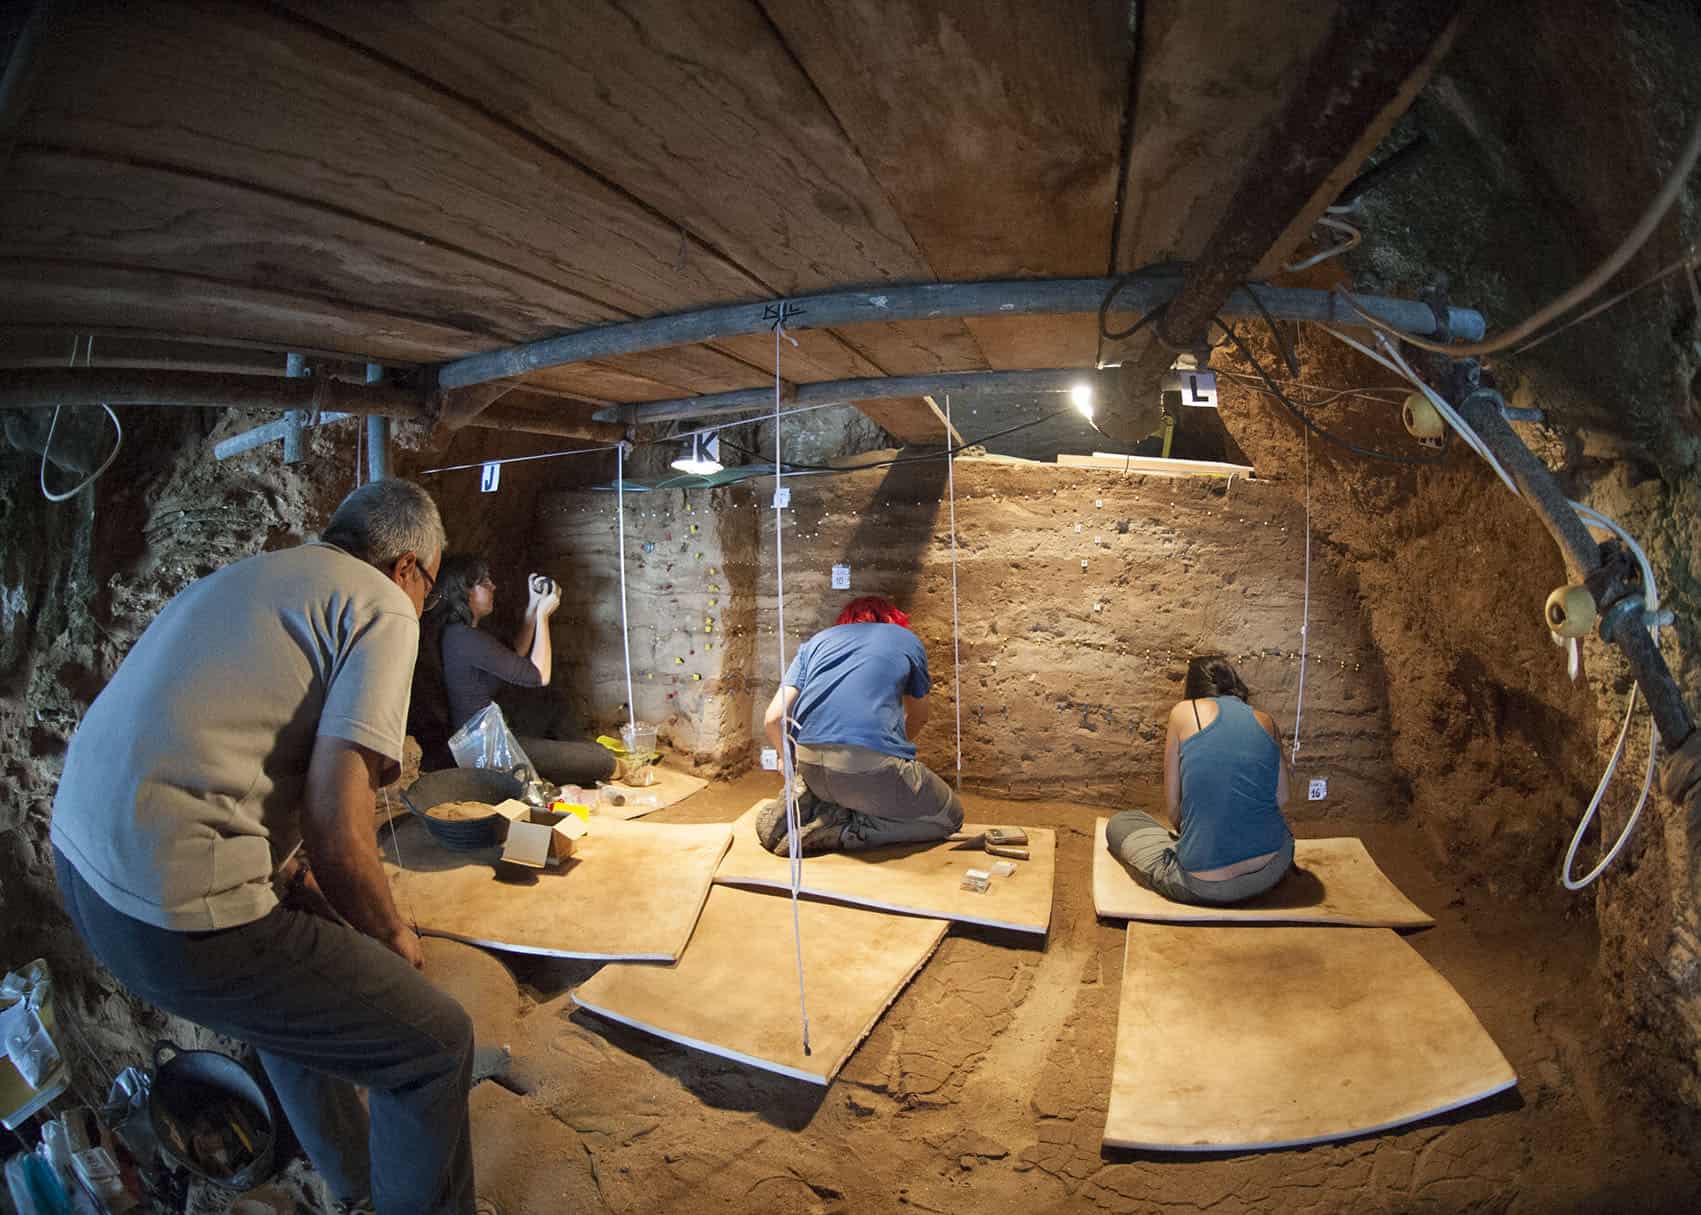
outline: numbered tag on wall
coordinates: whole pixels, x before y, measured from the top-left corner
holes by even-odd
[[[1327,796],[1327,779],[1316,778],[1310,780],[1308,788],[1308,800],[1313,801],[1325,800]]]
[[[1180,375],[1183,404],[1188,406],[1207,408],[1218,408],[1218,395],[1216,375],[1210,371],[1188,371]]]
[[[831,569],[831,588],[837,590],[850,590],[850,567],[846,564],[834,564]]]
[[[493,493],[498,491],[500,481],[501,467],[500,462],[487,462],[482,466],[481,479],[481,491],[485,493]]]
[[[777,749],[770,747],[761,748],[760,758],[761,766],[764,770],[778,770],[780,766]]]
[[[782,486],[776,489],[774,493],[773,503],[774,509],[784,509],[790,507],[791,497],[791,488]]]

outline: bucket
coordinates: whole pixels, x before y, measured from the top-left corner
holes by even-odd
[[[276,1170],[277,1116],[269,1098],[252,1074],[241,1063],[219,1052],[204,1050],[181,1051],[174,1043],[160,1041],[153,1050],[154,1076],[148,1097],[149,1121],[166,1158],[217,1186],[237,1191],[247,1190],[269,1179]]]

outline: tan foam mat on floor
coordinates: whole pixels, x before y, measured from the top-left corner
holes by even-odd
[[[1165,1150],[1229,1150],[1299,1146],[1379,1131],[1461,1107],[1513,1086],[1517,1076],[1475,1016],[1451,985],[1391,929],[1306,926],[1183,926],[1130,923],[1127,928],[1113,1079],[1104,1140],[1105,1146]]]
[[[989,891],[978,893],[961,889],[962,876],[969,868],[987,869],[1001,858],[988,855],[976,845],[955,841],[808,857],[803,861],[803,893],[875,909],[1041,934],[1048,930],[1052,902],[1055,864],[1055,833],[1049,829],[1027,828],[1031,860],[1017,861],[1014,875],[993,878]],[[715,874],[716,883],[790,890],[789,859],[766,852],[757,840],[754,824],[760,801],[733,823],[734,843]],[[971,836],[984,828],[965,824],[960,834]]]
[[[944,921],[878,913],[829,903],[799,902],[812,1054],[803,1054],[793,938],[792,902],[788,896],[723,887],[713,890],[685,956],[669,967],[614,965],[605,967],[572,994],[576,1003],[593,1013],[690,1047],[819,1085],[829,1083],[888,1006],[937,948],[948,927]]]
[[[542,1215],[546,1212],[598,1213],[608,1211],[597,1183],[593,1161],[576,1132],[527,1099],[487,1082],[473,1088],[469,1101],[474,1168],[480,1212],[490,1211],[500,1215]]]
[[[1093,853],[1093,895],[1096,914],[1106,918],[1182,923],[1220,923],[1259,922],[1401,928],[1429,927],[1435,920],[1415,905],[1383,874],[1359,839],[1349,837],[1295,841],[1295,867],[1270,892],[1246,902],[1224,908],[1176,903],[1138,883],[1126,866],[1109,852],[1106,843],[1106,818],[1097,820]]]
[[[398,820],[395,844],[386,829],[379,836],[399,911],[416,918],[421,931],[502,950],[570,958],[613,960],[673,961],[684,950],[732,833],[728,824],[670,825],[598,819],[577,843],[575,854],[558,868],[527,871],[516,881],[498,880],[496,864],[499,849],[455,853],[436,844],[417,820]],[[394,865],[397,845],[406,872]]]
[[[708,780],[659,766],[655,770],[656,784],[640,787],[622,783],[608,782],[628,798],[624,807],[599,802],[595,807],[595,813],[600,817],[629,820],[672,806],[692,796],[707,786]],[[656,805],[644,804],[644,799],[653,795],[656,799]]]

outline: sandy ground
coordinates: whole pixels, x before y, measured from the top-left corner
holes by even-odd
[[[1428,851],[1416,827],[1369,822],[1357,829],[1384,870],[1439,923],[1407,938],[1465,997],[1520,1074],[1517,1091],[1395,1133],[1298,1151],[1174,1156],[1101,1150],[1121,971],[1123,928],[1095,919],[1089,890],[1092,809],[1058,803],[1006,802],[968,795],[971,819],[1053,827],[1060,833],[1053,930],[1043,951],[1017,936],[958,927],[826,1090],[681,1048],[576,1011],[567,993],[593,966],[508,957],[531,1003],[514,1028],[511,1084],[529,1095],[499,1118],[488,1101],[474,1128],[485,1159],[493,1141],[537,1143],[540,1160],[583,1160],[591,1187],[545,1187],[623,1213],[684,1210],[827,1212],[1012,1210],[1198,1211],[1555,1211],[1693,1210],[1701,1196],[1699,1176],[1600,1063],[1592,928],[1456,885],[1425,867]],[[666,821],[728,820],[778,784],[769,773],[710,788],[655,818]],[[562,1209],[505,1174],[481,1177],[481,1189],[505,1215]],[[1309,832],[1300,820],[1298,834],[1341,834],[1339,819]],[[507,1153],[504,1168],[524,1167],[525,1154]]]

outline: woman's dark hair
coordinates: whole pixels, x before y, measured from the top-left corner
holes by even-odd
[[[481,557],[471,554],[449,554],[444,556],[425,616],[426,631],[439,633],[451,623],[474,624],[468,599],[470,591],[490,574],[489,563]]]
[[[1249,701],[1248,689],[1233,665],[1224,656],[1204,656],[1190,660],[1184,690],[1186,699],[1201,699],[1219,696],[1233,696],[1245,702]]]

